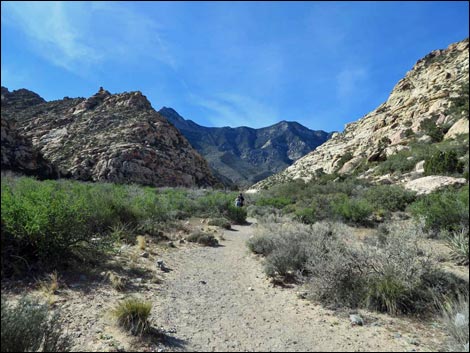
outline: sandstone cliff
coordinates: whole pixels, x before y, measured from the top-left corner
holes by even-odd
[[[155,186],[213,186],[218,182],[211,173],[206,161],[195,151],[177,129],[153,109],[146,97],[139,92],[112,94],[101,88],[98,93],[87,99],[82,98],[66,99],[35,104],[2,104],[2,118],[16,121],[22,136],[32,141],[33,146],[38,149],[47,160],[57,167],[60,175],[86,181],[106,181],[120,183],[136,183]],[[21,90],[22,95],[27,90]],[[17,96],[17,101],[22,102]]]
[[[423,132],[423,122],[427,121],[438,126],[468,126],[460,120],[469,118],[448,113],[454,98],[458,96],[464,84],[468,89],[469,71],[469,39],[452,44],[447,49],[434,51],[418,61],[410,71],[395,86],[388,99],[376,109],[355,122],[347,124],[343,132],[334,134],[331,139],[280,173],[258,183],[253,188],[261,188],[295,179],[309,180],[320,174],[337,172],[341,174],[350,173],[365,162],[383,161],[398,152],[409,148],[407,142],[418,137],[423,141],[430,138]]]

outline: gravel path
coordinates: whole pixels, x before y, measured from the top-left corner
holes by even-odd
[[[164,256],[165,264],[173,270],[165,275],[163,287],[154,300],[155,320],[172,333],[173,344],[168,346],[171,350],[198,351],[421,351],[425,348],[413,346],[401,335],[399,337],[382,324],[377,325],[351,326],[348,316],[341,317],[328,310],[297,297],[295,289],[285,289],[272,286],[263,274],[261,261],[248,251],[245,243],[252,233],[254,225],[248,226],[235,226],[233,231],[224,231],[224,239],[219,247],[183,247]]]

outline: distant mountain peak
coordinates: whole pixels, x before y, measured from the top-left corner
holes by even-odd
[[[221,176],[223,180],[231,180],[234,184],[245,185],[250,185],[291,165],[293,161],[308,153],[327,140],[331,134],[321,131],[313,131],[296,122],[289,122],[284,120],[273,125],[257,129],[245,126],[237,127],[204,127],[190,120],[186,120],[172,108],[164,107],[158,112],[182,132],[192,145],[207,159],[215,174]]]

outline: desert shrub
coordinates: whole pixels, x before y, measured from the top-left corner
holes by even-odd
[[[368,290],[367,294],[368,306],[373,308],[379,311],[388,312],[395,315],[399,312],[399,305],[402,305],[407,300],[408,290],[402,282],[392,274],[387,274],[383,276],[378,276],[368,283]]]
[[[261,198],[256,201],[256,205],[261,206],[271,206],[275,208],[281,209],[288,205],[292,203],[291,199],[287,197],[279,196],[281,197]]]
[[[266,273],[270,276],[282,276],[305,275],[307,266],[309,259],[315,256],[315,252],[324,247],[320,244],[333,234],[332,225],[320,223],[310,226],[291,222],[281,221],[281,223],[274,222],[270,223],[263,223],[259,228],[255,237],[251,238],[248,242],[248,246],[252,251],[262,254],[266,256],[265,267]]]
[[[119,223],[110,227],[110,237],[120,242],[122,242],[128,244],[132,244],[136,242],[135,228],[131,227],[129,224],[125,224]]]
[[[450,339],[447,351],[454,352],[463,352],[468,351],[469,339],[469,302],[468,291],[466,294],[462,294],[457,297],[457,299],[449,299],[441,301],[439,304],[441,315],[441,319],[447,332],[449,333]]]
[[[337,163],[336,167],[334,168],[337,170],[341,169],[344,165],[345,163],[349,161],[353,158],[353,154],[350,152],[345,152],[347,153],[343,154]]]
[[[427,230],[437,234],[441,230],[455,231],[460,229],[463,225],[468,224],[469,218],[468,214],[469,210],[469,191],[468,185],[458,190],[451,189],[432,193],[421,197],[409,206],[409,210],[415,218],[424,218]]]
[[[318,219],[315,208],[311,207],[310,208],[306,208],[298,209],[295,213],[295,219],[305,224],[314,224]]]
[[[280,210],[273,207],[265,206],[264,206],[251,205],[246,208],[247,214],[250,217],[261,219],[268,217],[268,216],[273,214],[280,215],[281,211]]]
[[[444,237],[449,248],[451,249],[452,253],[451,255],[453,260],[457,262],[457,264],[462,265],[469,265],[469,232],[468,225],[457,231],[449,232],[445,233]]]
[[[428,257],[421,257],[422,253],[417,241],[424,236],[421,224],[410,223],[412,224],[389,224],[385,237],[378,239],[377,245],[366,249],[367,266],[371,272],[368,277],[366,307],[380,311],[385,311],[393,315],[400,313],[422,312],[429,299],[423,292],[423,278],[427,270],[433,271],[433,266]]]
[[[468,119],[469,113],[469,84],[469,82],[462,83],[458,93],[460,94],[456,97],[450,98],[451,104],[446,113],[448,115],[454,116],[458,118],[460,117],[464,117]]]
[[[8,302],[2,297],[1,302],[1,350],[5,352],[29,352],[33,351],[56,352],[70,351],[71,346],[69,337],[63,333],[63,329],[58,313],[51,314],[47,306],[36,301],[26,298],[21,298],[15,306]]]
[[[256,254],[261,254],[265,256],[269,255],[274,249],[275,248],[274,237],[267,236],[263,235],[257,235],[252,237],[247,240],[247,245],[250,250],[251,251]]]
[[[416,196],[415,192],[408,191],[403,188],[399,186],[393,185],[380,185],[376,186],[373,186],[366,190],[364,194],[364,198],[376,209],[381,209],[392,212],[397,211],[403,211],[406,209],[407,205],[411,203],[415,200]]]
[[[347,229],[343,225],[319,222],[311,226],[284,222],[260,223],[258,234],[248,241],[248,246],[253,252],[265,255],[265,270],[268,276],[295,277],[306,281],[310,297],[323,303],[351,307],[362,307],[387,312],[393,315],[404,313],[409,314],[426,312],[433,309],[434,298],[440,298],[453,295],[466,287],[465,281],[438,270],[428,256],[425,255],[418,245],[420,240],[424,235],[423,225],[413,223],[388,225],[380,238],[360,245],[353,241]]]
[[[423,120],[420,124],[420,127],[423,132],[427,135],[431,137],[433,143],[434,142],[438,142],[442,141],[443,138],[445,133],[444,129],[436,125],[437,116],[432,118]]]
[[[219,245],[218,241],[214,236],[214,235],[202,232],[203,231],[199,231],[191,234],[187,237],[186,238],[187,241],[192,242],[198,243],[207,246],[212,246],[214,247]]]
[[[309,296],[314,299],[329,305],[339,305],[354,308],[363,304],[367,289],[363,254],[352,248],[348,248],[344,242],[330,237],[326,237],[322,239],[322,245],[316,256],[310,258],[307,265],[307,268],[310,275],[307,279],[307,287],[309,291]]]
[[[371,215],[373,210],[373,206],[366,200],[362,199],[353,199],[345,197],[333,201],[331,205],[334,213],[336,215],[345,221],[356,224],[368,224],[368,219]]]
[[[120,302],[114,309],[112,312],[117,321],[118,325],[124,328],[129,331],[134,335],[140,335],[146,332],[149,328],[149,324],[148,320],[152,307],[151,303],[142,301],[138,299],[132,298]]]
[[[226,229],[231,229],[231,224],[229,220],[225,218],[214,218],[209,220],[208,225],[217,226]]]
[[[57,263],[63,256],[67,256],[73,248],[83,242],[88,242],[93,235],[93,230],[87,222],[89,218],[90,212],[86,199],[80,192],[81,187],[73,183],[67,184],[67,188],[56,182],[39,182],[29,178],[19,178],[14,186],[3,185],[1,193],[2,221],[2,249],[5,244],[15,255],[24,257],[26,261],[34,261],[39,259],[47,263]]]
[[[229,193],[227,194],[222,192],[215,191],[211,192],[208,192],[201,195],[197,193],[192,193],[189,197],[193,199],[193,203],[189,211],[191,214],[200,216],[205,217],[216,217],[220,215],[225,213],[229,207],[233,204],[236,197],[236,193]]]
[[[415,167],[416,161],[415,159],[411,158],[412,154],[409,150],[405,150],[396,153],[390,156],[384,161],[377,166],[376,170],[376,174],[380,175],[398,173],[405,173],[411,171]]]
[[[415,135],[414,131],[410,128],[409,128],[404,131],[404,135],[407,139],[408,138],[415,136]]]
[[[232,221],[236,224],[245,224],[246,222],[247,212],[245,208],[243,207],[238,207],[230,205],[229,205],[226,210],[224,214],[228,219]]]
[[[424,169],[425,175],[444,175],[458,173],[462,173],[464,169],[463,163],[459,160],[455,151],[448,151],[446,152],[440,151],[437,153],[432,155],[425,160]]]

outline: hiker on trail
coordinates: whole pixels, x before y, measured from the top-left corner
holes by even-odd
[[[244,203],[244,198],[241,192],[237,197],[235,203],[236,207],[243,207]]]

